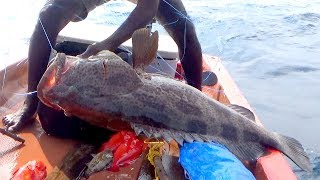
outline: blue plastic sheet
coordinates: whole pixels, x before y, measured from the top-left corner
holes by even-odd
[[[236,158],[227,148],[222,145],[214,143],[207,143],[195,142],[193,143],[185,143],[183,147],[181,147],[180,152],[180,158],[179,160],[182,166],[185,170],[190,179],[195,180],[209,179],[210,180],[216,179],[221,180],[254,180],[255,178],[251,172],[243,165],[241,161]]]

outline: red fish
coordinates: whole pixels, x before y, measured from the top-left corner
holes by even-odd
[[[126,166],[134,162],[141,154],[143,149],[143,145],[144,145],[143,141],[138,139],[134,132],[126,131],[121,131],[116,134],[112,136],[110,140],[102,145],[99,150],[99,152],[106,150],[111,150],[113,153],[113,158],[114,156],[113,162],[111,166],[108,170],[113,171],[118,171],[120,166]]]
[[[111,171],[118,171],[120,166],[126,166],[133,163],[141,154],[143,149],[143,141],[136,138],[134,139],[130,139],[126,142],[121,144],[114,153],[114,159],[112,164],[110,168],[108,169]]]
[[[120,132],[114,135],[105,143],[100,147],[99,152],[101,152],[107,149],[111,150],[114,153],[116,150],[121,144],[126,142],[130,140],[131,139],[136,138],[136,137],[135,133],[127,131],[120,131]]]
[[[43,180],[46,178],[47,174],[46,168],[45,164],[41,161],[40,161],[32,160],[34,161],[29,161],[28,163],[21,167],[16,171],[11,179],[12,180]]]

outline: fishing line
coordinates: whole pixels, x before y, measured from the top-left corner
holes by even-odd
[[[148,66],[160,72],[162,72],[166,74],[168,73],[166,73],[163,71],[162,71],[159,69],[151,65]]]
[[[167,4],[177,12],[178,14],[187,19],[190,21],[186,15],[185,15],[181,12],[168,2],[165,0],[162,1],[165,2]]]
[[[53,47],[50,41],[45,29],[41,20],[40,17],[38,18],[44,33],[47,39],[49,45],[50,45],[52,51],[53,49]]]
[[[5,65],[3,78],[1,91],[3,91],[5,82],[6,74],[7,72],[6,63],[3,65]]]
[[[205,78],[201,81],[204,81],[208,79],[211,74],[215,74],[213,72],[209,72],[209,73],[206,78]]]
[[[181,59],[179,60],[182,61],[184,59],[186,51],[186,41],[187,25],[187,21],[190,21],[190,19],[180,11],[177,9],[175,7],[165,0],[162,0],[167,4],[171,7],[171,8],[175,10],[178,15],[185,19],[184,39],[184,51]],[[39,16],[39,21],[47,40],[49,45],[50,45],[51,50],[54,50],[52,45],[49,39],[48,35],[44,26]],[[166,60],[164,60],[158,53],[158,55],[163,62],[169,66],[169,68],[182,77],[183,77],[185,81],[187,79],[184,77],[172,67],[169,64]],[[166,73],[162,70],[161,70],[162,68],[159,63],[158,64],[161,69],[155,68],[157,67],[152,66],[150,67],[158,71],[169,75],[170,74]],[[164,24],[162,25],[165,26],[171,25],[178,22],[179,20],[178,18],[177,20],[170,23]],[[19,93],[15,93],[13,94],[20,95],[26,95],[35,93],[36,91],[32,92],[26,93],[25,94]],[[221,91],[213,89],[207,87],[207,89],[210,89],[214,91]],[[82,20],[84,19],[77,15],[76,16],[76,17]],[[204,80],[208,79],[211,74],[211,73],[204,79]],[[17,64],[17,66],[21,64],[24,61],[22,60],[21,62]],[[2,90],[4,87],[4,80],[2,84]],[[5,70],[4,78],[5,80],[6,68]],[[130,52],[125,46],[124,49],[129,51]],[[59,7],[62,8],[64,7]],[[158,61],[158,58],[157,59]]]
[[[22,96],[31,95],[37,93],[37,91],[34,91],[26,93],[21,93],[7,92],[15,95]]]
[[[51,49],[51,51],[54,51],[54,49],[50,41],[44,26],[42,22],[40,16],[38,19],[45,35],[49,45]],[[37,91],[31,91],[33,92],[23,93],[11,93],[13,94],[21,96],[31,95],[32,94],[37,93]],[[22,59],[16,66],[19,66],[23,61]],[[3,79],[2,90],[4,87],[4,81]],[[6,71],[6,67],[5,69],[4,78],[5,78]],[[78,18],[82,19],[81,17],[77,16]],[[62,7],[57,6],[57,7],[62,8]],[[26,60],[25,64],[27,62]]]
[[[42,22],[40,18],[40,16],[38,19],[40,23],[44,33],[47,39],[49,46],[50,44],[51,51],[54,50],[52,45],[49,40],[49,38],[44,27]],[[18,93],[8,92],[19,96],[25,96],[30,95],[38,92],[36,91],[31,91],[33,92],[23,93]],[[2,92],[4,88],[5,80],[7,71],[7,67],[6,69],[5,67],[4,72],[2,86],[1,90]],[[16,66],[19,66],[23,61],[22,59]]]
[[[16,66],[17,67],[26,59],[21,59],[23,60],[20,60]]]
[[[187,18],[185,21],[184,37],[184,50],[182,58],[179,60],[182,62],[184,58],[186,50],[186,40],[187,26]]]
[[[178,18],[177,20],[169,23],[163,24],[161,25],[164,26],[168,26],[176,23],[180,20]]]
[[[166,63],[169,68],[182,77],[183,77],[178,71],[171,66],[170,65],[165,59],[164,61],[164,59],[158,52],[157,55],[160,59],[161,60],[165,63]],[[158,58],[155,59],[158,60]],[[164,71],[163,73],[165,73]],[[160,67],[160,64],[159,65]]]

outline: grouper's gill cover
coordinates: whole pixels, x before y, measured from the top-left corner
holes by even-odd
[[[191,142],[196,141],[218,142],[224,145],[241,160],[256,160],[265,153],[267,147],[278,149],[294,161],[298,166],[307,171],[311,171],[310,162],[302,146],[297,140],[268,131],[234,110],[207,96],[200,91],[182,82],[156,74],[148,74],[143,71],[145,66],[149,65],[156,55],[158,39],[157,32],[151,34],[147,29],[139,29],[133,35],[133,54],[134,68],[110,51],[103,51],[98,54],[87,59],[82,59],[58,54],[53,62],[45,73],[38,86],[38,95],[41,101],[51,107],[64,110],[67,115],[74,115],[93,124],[107,128],[112,128],[112,122],[128,122],[137,134],[142,132],[151,137],[161,137],[167,140],[174,139],[181,143],[185,141]]]

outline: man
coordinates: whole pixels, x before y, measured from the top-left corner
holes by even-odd
[[[137,4],[135,8],[123,23],[111,36],[104,40],[89,46],[87,50],[81,55],[84,58],[97,53],[102,50],[114,50],[120,45],[131,37],[134,31],[147,25],[155,17],[161,23],[178,46],[179,54],[188,84],[201,90],[202,55],[200,46],[192,22],[187,18],[187,14],[181,0],[128,0]],[[50,44],[55,44],[58,33],[71,21],[79,21],[85,18],[92,9],[110,0],[50,0],[40,12],[39,19],[31,39],[28,56],[29,60],[28,85],[28,92],[32,92],[36,91],[38,83],[46,69],[48,62],[51,50]],[[92,132],[96,133],[104,131],[74,117],[69,118],[64,116],[63,112],[58,112],[40,103],[36,93],[30,93],[27,97],[23,106],[18,112],[8,115],[3,118],[3,122],[9,131],[15,132],[21,129],[32,121],[33,117],[38,113],[43,129],[49,134],[65,137],[77,137]]]

